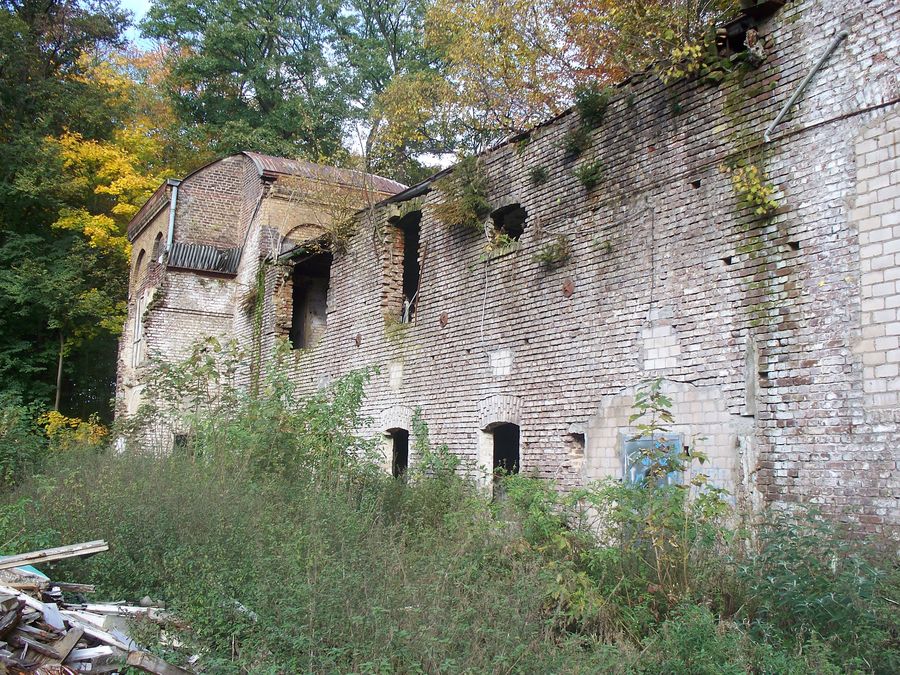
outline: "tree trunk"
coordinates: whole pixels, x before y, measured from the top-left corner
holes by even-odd
[[[55,411],[59,411],[61,396],[62,378],[63,372],[64,350],[65,341],[64,334],[60,330],[59,337],[58,368],[57,373],[56,390],[54,408]]]

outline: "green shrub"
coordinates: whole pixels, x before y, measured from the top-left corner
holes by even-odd
[[[543,245],[533,257],[535,261],[539,263],[548,269],[553,269],[565,263],[571,257],[571,245],[567,237],[563,235],[559,235],[551,241]]]
[[[547,182],[549,178],[549,173],[545,166],[541,166],[537,167],[533,167],[529,172],[530,178],[534,185],[541,185]]]
[[[580,116],[581,124],[589,129],[599,127],[602,123],[615,90],[612,86],[598,89],[594,86],[584,86],[578,88],[575,93],[575,104]]]
[[[892,573],[877,564],[871,551],[867,551],[815,511],[807,509],[797,513],[773,512],[759,529],[759,551],[741,570],[742,580],[748,588],[747,619],[776,629],[791,642],[800,643],[810,639],[821,641],[833,652],[833,660],[848,671],[900,672],[900,585],[896,568]]]
[[[723,494],[696,475],[691,485],[669,485],[659,480],[703,456],[676,453],[662,440],[645,448],[646,474],[636,483],[609,481],[565,493],[547,481],[516,475],[504,477],[497,502],[486,499],[460,472],[459,460],[444,446],[434,447],[419,409],[411,423],[415,462],[403,481],[384,476],[372,461],[380,459],[373,442],[356,436],[367,372],[353,373],[317,395],[299,397],[275,363],[258,397],[246,396],[229,385],[229,350],[209,343],[185,362],[165,370],[182,391],[156,412],[192,431],[191,453],[100,452],[77,448],[48,458],[43,473],[7,492],[0,506],[0,539],[4,553],[98,538],[109,540],[111,551],[85,560],[60,561],[47,570],[56,578],[97,584],[97,599],[162,599],[186,623],[164,642],[155,626],[139,625],[133,633],[175,661],[197,653],[207,673],[400,672],[822,673],[898,671],[897,582],[818,518],[798,522],[781,513],[759,532],[758,549],[733,526],[734,516]],[[633,421],[640,437],[662,439],[673,419],[659,380],[638,388]]]
[[[591,142],[590,130],[580,125],[570,130],[563,138],[562,143],[562,147],[567,154],[574,156],[578,156],[590,146]]]
[[[598,159],[597,161],[585,163],[578,167],[574,173],[579,181],[588,191],[599,185],[603,178],[604,174],[604,167]]]
[[[48,449],[47,437],[35,422],[37,411],[23,405],[18,400],[0,397],[0,488],[11,486],[38,468],[45,457]]]
[[[487,194],[487,181],[477,157],[471,156],[462,160],[447,174],[435,182],[434,187],[442,194],[442,199],[432,207],[438,220],[448,226],[460,226],[480,229],[484,221],[492,210]]]

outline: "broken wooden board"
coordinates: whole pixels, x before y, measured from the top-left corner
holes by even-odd
[[[93,541],[36,551],[0,558],[0,570],[27,565],[34,565],[74,557],[86,557],[109,550],[108,542],[101,540]]]
[[[91,584],[83,584],[63,582],[54,582],[54,586],[64,592],[77,593],[95,593],[95,586]]]
[[[128,654],[126,662],[128,666],[134,667],[156,675],[191,675],[190,672],[179,667],[172,665],[161,659],[149,653],[140,651],[133,651]]]

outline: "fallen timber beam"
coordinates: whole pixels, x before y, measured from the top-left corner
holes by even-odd
[[[190,675],[190,671],[188,671],[168,663],[156,656],[146,652],[138,651],[132,651],[128,653],[126,661],[127,665],[157,675]]]
[[[106,541],[98,540],[36,551],[0,558],[0,569],[5,569],[27,565],[34,565],[74,557],[84,557],[107,551],[109,547]]]

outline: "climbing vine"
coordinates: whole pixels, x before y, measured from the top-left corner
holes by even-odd
[[[775,187],[766,181],[763,173],[756,164],[745,164],[732,167],[724,167],[724,171],[730,174],[733,189],[741,204],[752,209],[755,214],[761,216],[771,215],[778,207],[778,202],[774,199]]]
[[[244,297],[244,310],[252,309],[251,368],[251,393],[254,395],[258,393],[260,380],[261,366],[262,341],[261,339],[265,298],[266,276],[266,263],[261,263],[256,274],[255,286]]]

